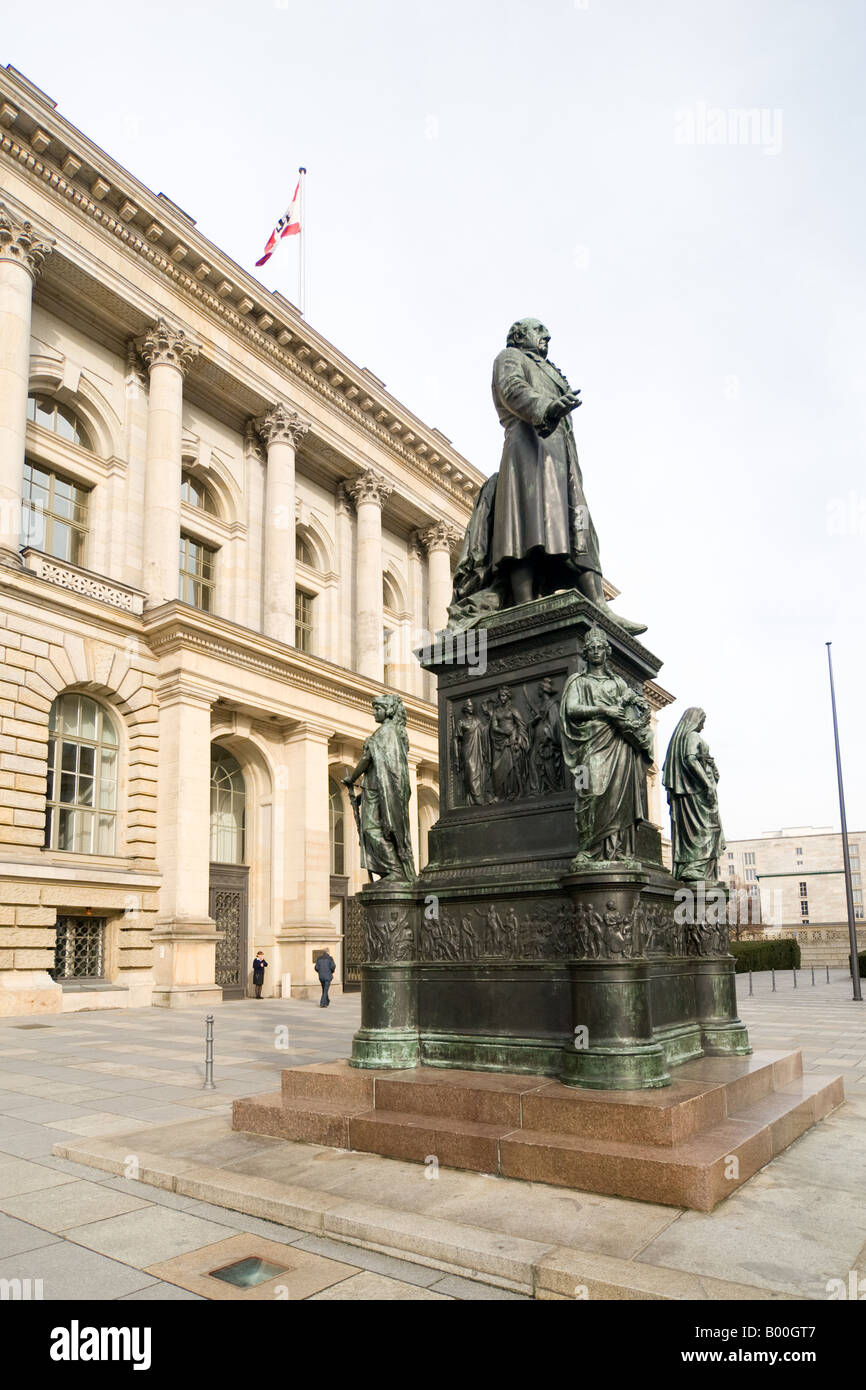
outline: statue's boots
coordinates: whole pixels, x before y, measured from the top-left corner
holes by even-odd
[[[647,629],[647,625],[638,623],[621,616],[614,611],[609,603],[604,603],[603,609],[611,620],[623,630],[630,635],[635,636],[645,632]]]

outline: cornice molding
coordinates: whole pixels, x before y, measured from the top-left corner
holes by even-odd
[[[275,443],[288,443],[295,449],[310,430],[310,423],[303,419],[297,411],[287,408],[282,402],[277,402],[265,415],[254,421],[254,428],[268,448]]]
[[[4,204],[0,203],[0,262],[14,263],[22,267],[30,276],[34,283],[38,279],[46,259],[54,249],[55,242],[48,238],[41,238],[29,221],[17,218]]]
[[[277,680],[302,694],[306,692],[332,699],[345,706],[368,713],[372,699],[385,688],[353,672],[285,648],[261,635],[194,612],[181,611],[179,605],[165,605],[162,609],[146,611],[143,627],[148,644],[156,659],[184,649],[210,657],[242,670],[247,669]],[[436,740],[438,727],[435,708],[406,692],[398,691],[406,707],[409,727]]]
[[[483,476],[457,452],[441,432],[420,422],[386,392],[374,374],[356,367],[311,329],[288,301],[264,288],[195,230],[193,222],[167,200],[161,200],[89,143],[84,135],[52,112],[52,121],[61,128],[53,134],[49,145],[66,147],[69,152],[60,160],[64,173],[42,161],[38,148],[0,128],[0,151],[81,215],[95,222],[182,291],[227,324],[284,373],[288,371],[347,416],[418,474],[432,483],[468,511],[483,481]],[[84,167],[93,168],[98,160],[108,177],[89,178],[89,191],[72,183]],[[16,92],[15,96],[28,120],[39,121]],[[68,147],[75,136],[81,159]],[[140,215],[147,225],[137,228],[131,219]],[[114,211],[106,201],[109,194],[120,206]],[[196,242],[210,261],[190,249]],[[133,196],[127,196],[120,187],[123,180]],[[236,301],[228,297],[231,291],[241,296]]]

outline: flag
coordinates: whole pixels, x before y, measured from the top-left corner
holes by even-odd
[[[300,217],[300,198],[301,182],[299,178],[290,206],[277,223],[268,240],[262,257],[255,263],[257,267],[263,266],[271,257],[279,241],[288,236],[299,234],[301,230]]]

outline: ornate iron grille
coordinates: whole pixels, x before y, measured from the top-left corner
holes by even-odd
[[[348,897],[345,902],[344,979],[344,988],[361,987],[361,966],[365,958],[365,946],[362,926],[360,900],[356,897]]]
[[[243,892],[238,890],[221,889],[213,891],[211,913],[217,925],[218,930],[225,933],[224,938],[216,943],[216,981],[222,988],[241,987],[243,982],[241,953],[243,948]]]
[[[51,973],[55,980],[86,979],[104,979],[105,967],[105,919],[59,918],[57,924],[54,969]]]

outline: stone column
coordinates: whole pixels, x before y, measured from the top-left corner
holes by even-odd
[[[29,384],[32,301],[33,287],[46,258],[54,248],[54,242],[40,239],[29,222],[21,222],[4,206],[0,204],[0,564],[20,568],[21,507]]]
[[[285,855],[284,889],[285,899],[284,919],[278,935],[280,973],[291,972],[293,997],[318,997],[320,991],[314,969],[314,954],[327,946],[339,964],[340,941],[330,917],[330,853],[328,771],[328,744],[334,730],[312,720],[296,724],[284,737],[285,759],[284,835]]]
[[[345,484],[355,506],[357,515],[355,609],[356,651],[356,668],[359,673],[380,682],[384,675],[383,622],[382,508],[394,489],[384,476],[372,469],[368,469],[357,478]]]
[[[276,403],[267,414],[256,421],[256,427],[267,449],[266,485],[263,528],[264,582],[263,630],[266,635],[291,646],[295,645],[295,459],[297,445],[311,428],[295,411],[287,409],[282,403]]]
[[[160,320],[139,344],[140,353],[148,367],[150,379],[147,426],[143,563],[142,586],[147,594],[147,605],[153,607],[178,599],[179,589],[179,561],[183,380],[199,349],[184,331]]]
[[[183,678],[174,678],[159,689],[159,814],[157,828],[158,860],[162,874],[159,915],[153,937],[155,956],[154,1005],[172,1007],[219,1002],[223,994],[215,981],[215,950],[218,932],[209,912],[211,695]]]
[[[337,485],[335,496],[335,526],[334,535],[338,581],[338,617],[337,642],[331,659],[348,669],[352,669],[353,659],[354,598],[353,593],[353,526],[350,501],[344,483]]]
[[[451,551],[462,539],[461,533],[450,522],[439,520],[418,534],[428,554],[428,624],[432,638],[447,625],[448,617],[448,607],[451,601],[453,587],[450,561]]]

